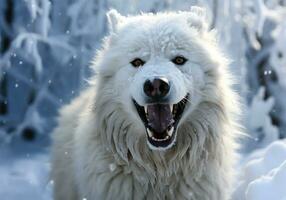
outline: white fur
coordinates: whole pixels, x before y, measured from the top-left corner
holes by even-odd
[[[192,8],[190,12],[164,13],[124,17],[113,10],[108,14],[111,32],[105,40],[102,50],[98,52],[93,65],[98,74],[93,78],[96,83],[87,89],[69,105],[65,106],[60,112],[59,125],[53,133],[54,144],[53,149],[52,176],[55,183],[54,194],[56,200],[76,200],[85,198],[89,200],[118,199],[182,199],[205,200],[229,200],[234,174],[233,166],[237,158],[235,153],[236,145],[235,139],[239,132],[239,127],[236,122],[240,106],[236,96],[231,88],[232,82],[228,68],[228,62],[222,54],[217,45],[213,31],[208,31],[204,11],[198,8]],[[190,100],[178,127],[175,144],[168,149],[156,150],[149,148],[146,138],[145,128],[132,103],[132,97],[141,105],[145,104],[142,89],[144,79],[156,76],[166,76],[173,83],[170,94],[172,103],[176,103],[182,99],[186,93],[190,93]],[[184,66],[176,66],[170,60],[177,55],[184,55],[188,60]],[[130,65],[130,61],[137,57],[143,59],[147,62],[142,68],[135,68]]]

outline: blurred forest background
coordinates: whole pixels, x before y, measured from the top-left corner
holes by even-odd
[[[89,64],[94,54],[96,49],[100,47],[101,40],[107,33],[106,13],[109,9],[114,8],[124,15],[130,15],[142,12],[154,12],[176,10],[188,10],[192,4],[206,7],[211,29],[216,28],[219,34],[219,41],[226,52],[232,60],[231,69],[236,76],[238,81],[236,88],[243,98],[245,104],[243,118],[249,137],[244,138],[242,151],[247,153],[259,148],[263,148],[272,142],[286,137],[286,0],[254,0],[250,1],[238,0],[150,0],[146,1],[132,0],[0,0],[0,151],[19,156],[33,154],[46,151],[50,144],[50,133],[56,124],[56,118],[59,108],[78,95],[79,91],[87,85],[87,80],[91,74]]]

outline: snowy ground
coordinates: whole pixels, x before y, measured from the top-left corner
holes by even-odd
[[[240,181],[234,195],[234,200],[286,200],[286,140],[280,140],[272,143],[266,148],[261,150],[257,150],[248,156],[245,157],[239,170],[241,172],[239,177]]]
[[[23,158],[16,158],[7,153],[1,152],[0,157],[0,194],[1,200],[19,200],[17,199],[26,200],[33,200],[31,199],[40,200],[51,200],[52,188],[52,181],[49,181],[49,171],[50,167],[49,163],[48,154],[43,154],[32,156],[28,154]]]
[[[274,142],[264,149],[256,151],[244,158],[238,170],[240,173],[238,184],[233,199],[236,200],[286,200],[286,191],[285,187],[286,183],[286,140],[282,140]],[[8,154],[4,153],[1,157],[0,172],[0,192],[1,200],[18,200],[20,196],[22,200],[29,200],[33,199],[42,200],[51,200],[52,186],[53,182],[49,180],[48,172],[50,168],[48,154],[43,154],[32,156],[26,155],[26,158],[18,158],[14,160],[8,159]]]

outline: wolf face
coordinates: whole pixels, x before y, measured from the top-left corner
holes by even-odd
[[[144,60],[140,66],[135,66],[137,70],[131,82],[130,92],[133,103],[139,116],[145,127],[147,135],[147,140],[149,147],[154,148],[162,149],[171,147],[174,143],[176,139],[176,132],[180,121],[190,101],[191,96],[194,94],[192,90],[193,83],[193,79],[190,72],[185,69],[190,65],[188,55],[181,49],[180,53],[175,46],[174,48],[167,51],[173,51],[173,55],[167,55],[166,51],[161,52],[157,51]]]
[[[108,17],[111,31],[110,36],[106,39],[104,48],[101,52],[104,58],[98,55],[97,59],[105,61],[99,64],[98,72],[104,77],[112,77],[113,83],[114,97],[124,112],[128,113],[127,117],[132,121],[134,126],[138,126],[139,132],[144,132],[148,145],[152,149],[164,150],[170,148],[176,143],[177,131],[180,126],[196,107],[204,96],[202,91],[206,84],[206,79],[210,82],[212,81],[210,77],[206,77],[210,70],[216,70],[217,64],[212,57],[216,56],[207,48],[212,41],[212,37],[209,37],[204,19],[204,14],[202,10],[194,7],[191,12],[165,13],[161,13],[157,15],[149,14],[125,18],[113,10],[109,12]],[[141,137],[140,133],[134,133]]]

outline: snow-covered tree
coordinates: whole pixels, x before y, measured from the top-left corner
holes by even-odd
[[[246,124],[250,134],[255,140],[251,139],[250,142],[256,146],[264,146],[276,139],[286,137],[285,129],[286,127],[286,109],[285,96],[286,92],[285,81],[285,73],[286,65],[285,58],[286,28],[285,24],[286,14],[285,1],[269,1],[256,0],[247,2],[243,11],[244,18],[243,23],[245,36],[245,42],[246,46],[245,50],[246,62],[246,80],[248,92],[247,101],[250,107],[248,114],[248,119]],[[262,87],[264,88],[260,91],[257,91]]]

